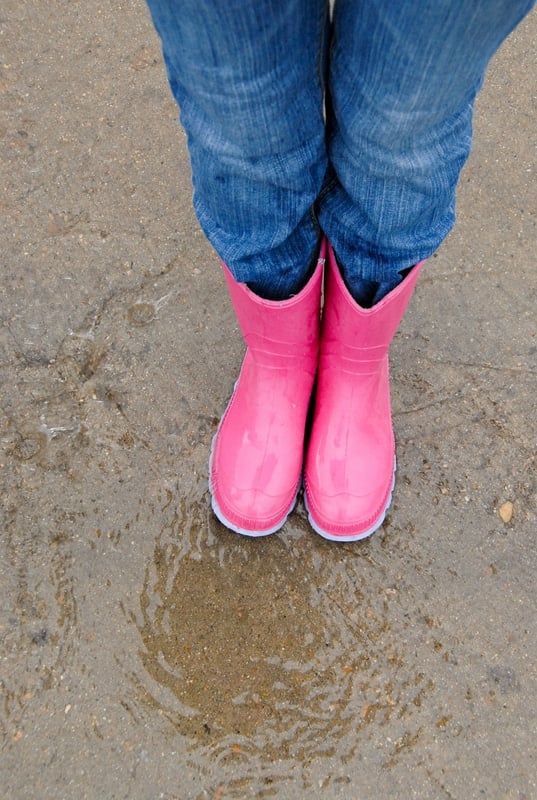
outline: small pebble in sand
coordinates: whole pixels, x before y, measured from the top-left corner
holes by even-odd
[[[501,505],[498,512],[501,519],[506,525],[512,520],[514,511],[514,506],[511,501],[507,501]]]

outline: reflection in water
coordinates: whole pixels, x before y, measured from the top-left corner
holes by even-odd
[[[412,702],[416,708],[425,689],[423,675],[403,675],[403,659],[388,621],[388,603],[381,568],[368,556],[368,545],[335,547],[300,531],[301,519],[296,515],[281,535],[253,541],[225,531],[203,505],[178,502],[170,494],[161,514],[167,521],[157,539],[152,563],[147,566],[137,622],[143,645],[140,654],[145,673],[138,683],[145,700],[156,706],[191,744],[191,752],[225,765],[243,763],[245,777],[271,772],[269,781],[306,767],[314,758],[336,756],[341,764],[352,756],[362,733],[373,720],[382,725],[396,712],[403,718]]]

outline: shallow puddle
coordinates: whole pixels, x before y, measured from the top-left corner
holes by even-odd
[[[191,756],[221,769],[227,795],[237,780],[238,798],[245,785],[268,797],[276,781],[303,779],[311,761],[330,757],[343,766],[352,757],[371,723],[384,724],[395,715],[405,719],[432,687],[423,674],[405,663],[401,639],[392,629],[390,606],[398,591],[387,586],[383,568],[370,556],[368,543],[338,547],[324,542],[311,533],[304,519],[296,513],[280,535],[252,541],[228,532],[215,520],[205,503],[185,504],[169,493],[160,513],[168,520],[156,540],[153,556],[147,567],[138,609],[132,614],[140,634],[140,668],[133,677],[140,702],[157,710],[186,741]]]

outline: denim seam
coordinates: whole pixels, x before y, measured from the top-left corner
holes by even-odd
[[[328,46],[329,44],[327,40],[330,35],[330,17],[328,0],[323,0],[319,17],[318,51],[317,58],[317,78],[323,101],[326,88],[327,70],[326,60],[328,53]]]

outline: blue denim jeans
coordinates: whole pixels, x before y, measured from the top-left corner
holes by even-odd
[[[369,306],[395,287],[407,269],[433,253],[454,224],[456,183],[471,146],[473,104],[490,58],[536,0],[336,0],[331,18],[326,0],[147,0],[161,41],[169,82],[180,109],[192,165],[195,210],[205,234],[238,281],[245,282],[265,298],[284,298],[304,285],[323,231],[333,246],[347,286],[358,301]]]

